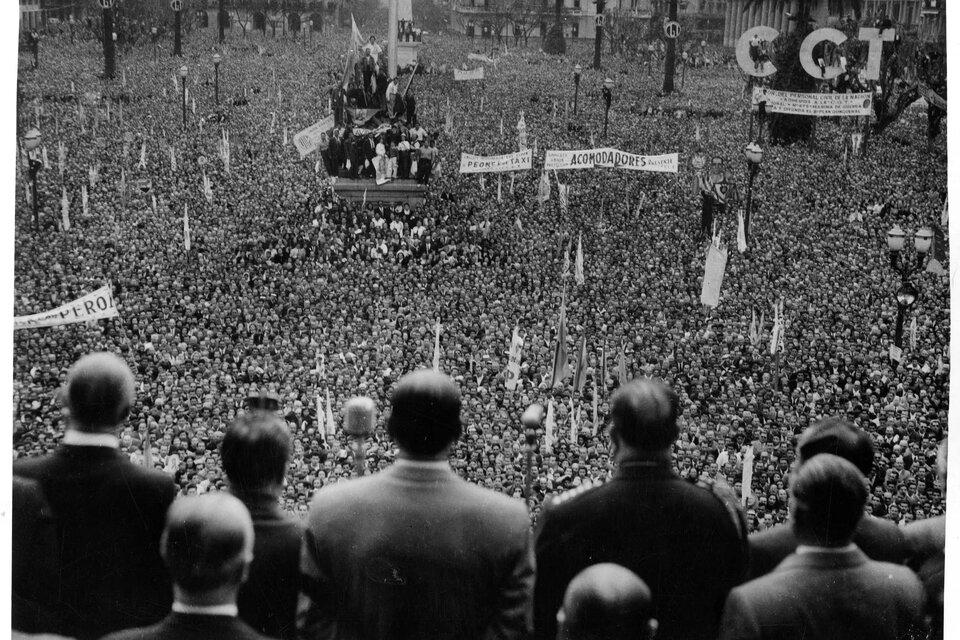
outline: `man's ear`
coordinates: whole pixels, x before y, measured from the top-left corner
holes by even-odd
[[[659,627],[659,623],[655,618],[651,618],[648,622],[648,631],[647,640],[653,640],[655,637]]]

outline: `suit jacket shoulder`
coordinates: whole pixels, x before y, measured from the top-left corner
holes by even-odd
[[[227,616],[215,616],[171,613],[165,618],[153,626],[128,629],[107,635],[100,640],[270,640],[267,636],[262,635],[238,618]]]

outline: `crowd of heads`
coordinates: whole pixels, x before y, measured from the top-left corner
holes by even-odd
[[[819,119],[813,143],[768,148],[754,186],[750,249],[742,255],[731,245],[718,308],[700,305],[705,246],[698,238],[699,195],[688,157],[697,151],[721,158],[730,181],[746,182],[742,151],[748,128],[742,76],[733,69],[689,69],[683,94],[656,98],[660,77],[638,74],[635,60],[606,55],[603,72],[584,69],[574,114],[572,67],[588,58],[587,46],[572,42],[567,56],[545,56],[532,45],[497,53],[483,82],[456,82],[434,64],[416,79],[419,124],[437,133],[438,159],[424,204],[348,203],[335,197],[318,157],[303,159],[285,139],[325,116],[331,89],[339,88],[349,33],[307,42],[230,32],[219,71],[220,106],[214,100],[213,30],[195,30],[185,39],[184,59],[155,59],[150,46],[121,50],[115,81],[101,82],[98,42],[50,35],[41,46],[39,70],[21,58],[18,82],[18,130],[40,127],[49,163],[38,179],[41,231],[33,230],[25,177],[17,182],[15,315],[46,311],[110,282],[120,318],[16,333],[14,341],[15,456],[38,455],[54,448],[63,433],[63,415],[53,396],[79,354],[103,350],[118,354],[134,370],[135,398],[121,435],[121,448],[139,462],[149,437],[153,464],[171,474],[185,495],[227,487],[222,458],[226,429],[242,413],[247,395],[275,392],[291,435],[282,506],[303,515],[313,491],[354,475],[354,450],[342,432],[338,408],[352,395],[368,395],[384,408],[401,374],[430,365],[440,319],[440,366],[458,385],[463,434],[450,452],[454,471],[472,482],[518,497],[523,494],[524,438],[518,415],[531,403],[555,402],[556,440],[548,447],[540,430],[532,475],[534,515],[547,495],[606,478],[612,469],[609,429],[622,352],[626,378],[661,377],[676,393],[661,409],[677,418],[672,453],[683,478],[723,480],[740,492],[745,446],[755,450],[748,514],[751,529],[785,521],[798,434],[821,416],[843,416],[870,438],[875,453],[869,469],[871,513],[899,523],[943,512],[943,487],[933,471],[948,412],[948,285],[945,278],[923,273],[920,299],[907,318],[917,329],[898,367],[891,363],[898,279],[884,255],[886,230],[895,223],[910,231],[939,221],[946,178],[946,143],[925,141],[923,111],[909,110],[860,156],[844,159],[839,141],[863,126],[852,119]],[[570,187],[568,208],[537,199],[543,150],[604,147],[639,153],[680,153],[678,175],[601,169],[551,174]],[[482,178],[457,172],[459,154],[493,155],[517,151],[516,121],[523,111],[535,170]],[[583,389],[551,388],[553,352],[562,298],[566,305],[570,354],[587,338],[587,382]],[[368,468],[381,469],[393,462],[402,429],[381,420],[367,444]],[[439,34],[422,47],[432,61],[463,62],[474,44]],[[505,389],[507,351],[514,326],[524,337],[519,388]],[[768,350],[773,304],[782,299],[786,321],[784,351],[775,359]],[[586,284],[563,277],[564,255],[582,234]],[[607,139],[603,139],[602,79],[615,80]],[[180,64],[189,66],[187,127],[181,127]],[[329,396],[338,429],[327,435],[317,420]],[[735,237],[736,218],[728,214],[716,222],[723,241]],[[230,134],[230,166],[218,156],[224,130]],[[61,194],[69,199],[70,230],[62,229]],[[759,344],[749,336],[753,314],[762,319]],[[184,250],[183,218],[188,210],[192,248]],[[575,443],[569,438],[571,414],[582,416]],[[80,208],[83,186],[89,195],[88,216]],[[66,154],[59,172],[58,145]]]

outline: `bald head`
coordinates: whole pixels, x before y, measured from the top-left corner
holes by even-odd
[[[679,415],[679,398],[673,390],[660,380],[644,378],[632,381],[619,389],[611,398],[611,412],[612,424],[611,435],[617,437],[621,443],[643,452],[659,452],[670,447],[678,437],[677,419]]]
[[[558,614],[560,637],[567,640],[617,639],[621,638],[644,639],[651,638],[657,627],[656,621],[651,619],[652,611],[652,597],[648,586],[634,573],[622,566],[610,563],[603,563],[590,566],[579,573],[568,585],[561,610]]]
[[[442,452],[461,436],[460,412],[461,398],[459,390],[450,377],[431,370],[419,370],[402,377],[393,392],[391,400],[391,413],[388,419],[388,433],[405,453],[417,456],[434,456]]]
[[[252,558],[254,535],[252,519],[247,509],[239,499],[225,492],[218,492],[195,496],[183,497],[176,500],[168,510],[166,525],[161,540],[161,552],[175,586],[187,593],[200,594],[231,586],[239,587],[245,578],[247,568]]]
[[[127,364],[115,354],[102,352],[85,355],[72,366],[68,373],[65,387],[64,402],[69,410],[71,426],[81,431],[92,432],[114,431],[128,416],[135,398],[135,387],[133,374]]]

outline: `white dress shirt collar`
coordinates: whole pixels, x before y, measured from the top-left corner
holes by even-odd
[[[796,549],[796,553],[801,554],[821,553],[826,554],[837,554],[846,553],[857,549],[856,544],[852,543],[842,547],[828,547],[808,545],[799,545]]]
[[[225,616],[238,617],[238,608],[236,604],[227,604],[203,606],[185,604],[174,600],[172,607],[173,612],[194,615],[204,615]]]
[[[403,467],[423,469],[450,469],[450,465],[448,460],[414,460],[402,457],[398,457],[394,463],[399,467]]]
[[[73,429],[68,429],[65,433],[62,441],[64,445],[87,446],[95,446],[113,448],[119,448],[119,440],[116,435],[108,433],[91,433],[83,432]]]

